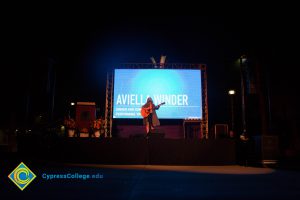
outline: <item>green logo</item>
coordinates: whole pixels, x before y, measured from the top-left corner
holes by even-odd
[[[12,174],[9,174],[8,178],[23,191],[36,177],[36,175],[22,162],[10,173]]]

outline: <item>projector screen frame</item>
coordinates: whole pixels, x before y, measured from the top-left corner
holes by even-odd
[[[121,64],[116,68],[114,68],[111,72],[107,72],[106,89],[105,115],[105,137],[112,137],[113,114],[113,103],[114,93],[113,95],[114,87],[114,70],[117,69],[153,69],[156,67],[151,63],[124,63],[126,64]],[[169,63],[164,66],[164,69],[199,69],[201,70],[202,104],[202,117],[200,125],[201,125],[201,130],[205,139],[208,139],[208,109],[207,86],[207,68],[206,64],[191,64],[173,63]],[[187,119],[187,121],[194,121],[191,119]],[[117,118],[113,120],[118,120]]]

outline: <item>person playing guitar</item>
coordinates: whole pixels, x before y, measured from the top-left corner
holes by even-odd
[[[147,101],[142,107],[141,110],[141,114],[143,117],[143,124],[145,125],[146,129],[146,133],[147,133],[146,137],[148,137],[150,133],[150,130],[154,130],[154,127],[160,125],[160,122],[157,116],[156,111],[157,110],[161,107],[159,106],[165,103],[160,104],[156,106],[155,106],[151,97],[149,97],[148,96]]]

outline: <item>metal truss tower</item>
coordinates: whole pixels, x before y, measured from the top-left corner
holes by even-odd
[[[208,109],[207,86],[207,68],[205,64],[196,64],[176,63],[167,63],[164,65],[164,69],[199,69],[201,70],[202,92],[202,119],[200,123],[201,127],[201,133],[203,136],[203,138],[208,139]],[[114,74],[113,72],[111,73],[107,73],[106,92],[105,116],[105,137],[112,137],[113,109],[113,102]],[[120,69],[152,69],[156,67],[153,63],[124,63],[119,66]]]

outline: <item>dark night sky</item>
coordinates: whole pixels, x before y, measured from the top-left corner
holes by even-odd
[[[31,17],[29,19],[25,17],[7,18],[3,25],[4,34],[2,47],[5,51],[1,69],[3,90],[7,97],[4,101],[6,105],[19,105],[17,106],[2,106],[3,113],[1,117],[7,118],[7,113],[24,113],[26,91],[30,90],[35,99],[46,89],[47,55],[53,55],[57,61],[56,71],[57,75],[55,104],[58,114],[70,100],[81,101],[96,101],[102,111],[104,109],[106,73],[121,63],[133,62],[140,63],[150,62],[149,58],[153,56],[157,59],[162,55],[166,55],[168,63],[205,63],[208,68],[208,85],[209,107],[212,119],[216,121],[222,121],[227,120],[227,90],[231,87],[238,87],[239,82],[238,71],[234,67],[233,63],[242,54],[250,55],[259,59],[263,67],[270,71],[273,86],[279,89],[289,88],[285,95],[290,95],[290,100],[296,96],[291,93],[300,88],[296,85],[297,76],[295,70],[297,63],[294,59],[298,57],[294,49],[298,49],[299,40],[295,24],[298,20],[293,16],[267,15],[263,17],[255,16],[206,16],[119,16],[111,17],[103,15],[83,16],[64,15],[63,17],[51,17],[47,18]]]

